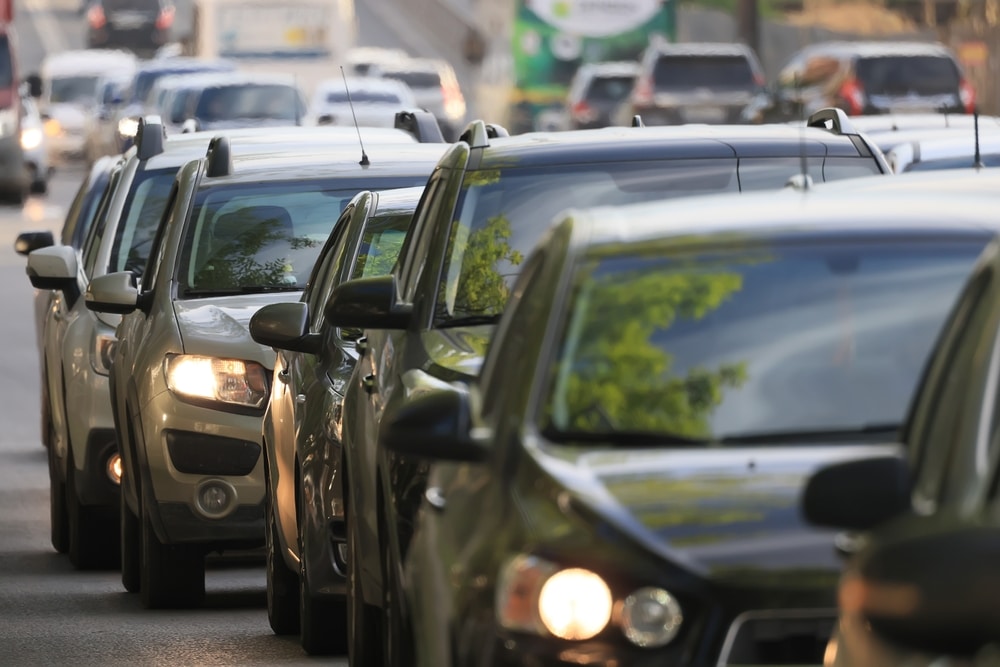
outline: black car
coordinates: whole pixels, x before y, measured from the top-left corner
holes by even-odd
[[[332,327],[324,315],[324,307],[333,288],[349,279],[386,275],[393,267],[423,187],[378,192],[362,191],[346,206],[319,256],[300,302],[266,305],[250,319],[249,330],[255,341],[278,350],[271,395],[263,419],[263,443],[265,458],[268,615],[272,629],[279,634],[299,632],[303,647],[311,654],[331,652],[344,645],[345,628],[328,625],[334,609],[343,609],[345,584],[357,580],[358,557],[350,560],[341,535],[330,528],[344,523],[341,438],[343,395],[358,356],[356,345],[360,331]]]
[[[414,665],[820,665],[836,618],[835,589],[840,566],[832,533],[807,526],[798,509],[802,486],[809,473],[825,463],[897,452],[896,433],[939,329],[977,258],[1000,227],[988,217],[985,200],[958,203],[931,189],[926,194],[880,193],[874,184],[866,194],[846,198],[843,191],[746,195],[567,211],[525,259],[477,380],[467,390],[448,388],[395,404],[384,416],[380,443],[398,455],[430,466],[401,579],[402,609],[412,626]],[[846,499],[854,485],[844,479]]]
[[[581,65],[571,81],[565,105],[567,114],[566,129],[583,129],[605,127],[613,124],[613,115],[632,91],[639,68],[637,63],[627,61],[592,63]]]
[[[976,105],[976,93],[952,51],[940,43],[876,42],[826,42],[810,45],[794,55],[779,73],[772,106],[764,115],[770,120],[794,120],[803,118],[819,108],[832,106],[842,108],[850,115],[933,113],[962,114],[974,112]]]
[[[141,56],[152,56],[155,51],[169,40],[175,12],[174,7],[168,0],[90,0],[86,12],[88,26],[87,37],[87,48],[121,48],[130,50]]]
[[[332,325],[366,329],[365,347],[345,392],[343,427],[346,525],[335,529],[357,553],[381,555],[360,563],[362,601],[352,597],[357,589],[348,589],[352,617],[351,654],[355,662],[368,665],[379,648],[378,609],[382,608],[389,638],[401,636],[397,606],[401,567],[410,537],[412,516],[423,492],[422,470],[377,447],[381,413],[415,394],[456,381],[468,381],[478,373],[483,354],[526,256],[559,211],[569,206],[655,201],[694,194],[780,189],[802,170],[802,150],[814,180],[887,173],[881,153],[869,149],[862,136],[850,134],[846,119],[832,113],[834,130],[782,126],[619,128],[505,136],[503,131],[476,121],[445,154],[431,176],[405,240],[399,263],[391,276],[346,282],[334,289],[326,316]],[[390,651],[399,643],[390,638]]]

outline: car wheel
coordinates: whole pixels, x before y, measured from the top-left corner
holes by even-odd
[[[122,583],[126,591],[130,593],[136,593],[140,591],[141,581],[141,529],[139,519],[128,506],[125,496],[124,488],[120,494],[120,520],[121,574]]]
[[[72,564],[78,569],[118,568],[120,561],[119,533],[109,513],[81,504],[75,484],[75,464],[71,448],[68,449],[67,478],[65,489],[69,529],[69,557]]]
[[[347,602],[348,616],[347,623],[349,664],[354,665],[382,665],[381,620],[379,610],[371,605],[365,604],[361,587],[361,569],[359,565],[361,557],[355,525],[356,521],[350,518],[349,513],[347,517],[347,568],[348,572],[347,593]]]
[[[277,523],[271,498],[271,489],[265,465],[265,513],[267,528],[265,535],[266,541],[266,565],[267,603],[268,619],[273,632],[279,635],[294,634],[299,631],[299,587],[298,574],[288,568],[280,551],[280,543]]]
[[[342,654],[346,651],[346,628],[347,622],[346,606],[343,600],[334,599],[329,596],[312,596],[309,580],[307,549],[308,534],[304,524],[304,503],[299,502],[299,552],[300,556],[299,587],[299,630],[301,647],[310,655],[319,655]]]
[[[48,461],[50,484],[50,508],[51,542],[55,550],[59,553],[66,553],[69,549],[69,522],[66,510],[66,491],[65,484],[60,478],[57,463],[55,459],[55,447],[50,447],[48,453]],[[48,426],[48,440],[52,441],[51,422]]]
[[[140,593],[142,604],[147,608],[175,608],[200,606],[205,594],[205,562],[203,554],[186,545],[166,545],[160,542],[154,531],[151,521],[144,507],[141,520],[141,570]]]
[[[399,590],[395,567],[390,561],[388,544],[380,548],[380,562],[382,578],[382,616],[381,620],[382,638],[382,645],[385,656],[383,663],[386,667],[404,667],[407,661],[403,656],[413,654],[408,649],[405,643],[407,636],[400,607]],[[389,536],[386,520],[381,512],[379,518],[379,529],[380,535]]]

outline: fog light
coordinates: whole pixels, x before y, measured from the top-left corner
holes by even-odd
[[[665,645],[674,639],[679,631],[683,620],[681,609],[675,598],[665,590],[657,588],[643,588],[634,592],[625,599],[621,608],[621,625],[626,638],[637,646],[651,648]]]
[[[113,452],[108,458],[106,464],[106,472],[111,481],[116,485],[120,485],[121,483],[123,469],[121,457],[117,452]]]
[[[227,482],[217,479],[203,481],[196,489],[195,496],[195,506],[200,513],[207,518],[216,519],[226,516],[235,508],[237,495],[234,487]]]

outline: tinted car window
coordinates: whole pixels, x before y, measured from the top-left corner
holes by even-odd
[[[601,101],[619,101],[624,99],[631,91],[636,77],[624,76],[619,77],[597,77],[592,80],[585,97],[590,100]]]
[[[959,73],[955,64],[951,59],[944,57],[922,56],[885,56],[881,57],[859,59],[856,64],[856,76],[868,94],[905,95],[912,93],[923,95],[955,93],[959,86]]]
[[[9,87],[13,81],[13,68],[9,40],[6,34],[0,34],[0,87]]]
[[[724,89],[747,89],[755,87],[754,74],[747,59],[739,56],[664,56],[656,61],[653,74],[655,89],[664,91],[689,90],[699,88]]]
[[[122,222],[118,225],[109,264],[109,272],[129,270],[140,276],[147,262],[152,242],[161,218],[177,172],[176,168],[144,171],[138,174],[133,184],[120,218]]]
[[[75,102],[87,102],[95,100],[98,76],[74,76],[54,78],[50,82],[50,89],[49,100],[54,103]]]
[[[160,8],[159,0],[102,0],[102,4],[106,11],[130,11],[159,12]]]
[[[300,116],[298,93],[293,87],[280,85],[244,85],[204,89],[198,101],[195,113],[197,118],[207,121],[213,121],[238,118],[245,119],[282,119],[294,121]]]
[[[650,244],[639,254],[594,253],[575,273],[575,286],[552,376],[545,419],[556,432],[610,433],[617,431],[658,433],[712,441],[764,433],[860,429],[901,423],[932,346],[948,312],[987,239],[948,240],[838,241],[827,238],[809,243],[780,241],[729,250],[677,252],[677,239]]]
[[[403,82],[412,88],[435,88],[441,86],[441,80],[439,74],[432,72],[388,72],[383,77],[396,80]]]
[[[365,227],[359,252],[351,277],[351,279],[384,275],[390,272],[398,258],[403,241],[412,219],[412,215],[392,215],[390,216],[376,216],[368,221]]]

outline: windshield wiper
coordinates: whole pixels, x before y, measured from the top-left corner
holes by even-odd
[[[439,328],[446,328],[495,324],[500,320],[502,314],[493,314],[489,315],[470,315],[452,318],[440,323]]]
[[[290,292],[303,291],[303,287],[292,285],[272,285],[268,286],[260,285],[255,286],[250,286],[226,288],[204,289],[190,289],[185,291],[184,295],[188,297],[223,296],[243,295],[252,294]]]
[[[542,430],[542,435],[548,440],[559,443],[609,444],[635,446],[672,447],[704,447],[710,444],[709,440],[684,436],[676,434],[641,431],[608,430],[602,431],[562,430],[549,426]]]
[[[712,444],[759,444],[799,442],[810,442],[864,440],[894,441],[901,427],[900,423],[880,423],[863,425],[855,428],[803,430],[747,433],[747,434],[726,436],[717,440]],[[890,436],[888,438],[872,436]]]

